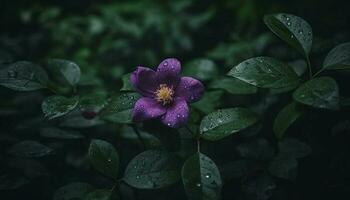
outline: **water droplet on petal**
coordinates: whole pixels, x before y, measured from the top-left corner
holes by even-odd
[[[166,60],[163,65],[166,66],[168,65],[168,62]]]

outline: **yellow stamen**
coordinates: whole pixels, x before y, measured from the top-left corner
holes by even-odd
[[[159,87],[159,88],[155,93],[155,98],[156,100],[164,105],[169,104],[173,99],[173,89],[169,87],[165,84],[161,84]]]

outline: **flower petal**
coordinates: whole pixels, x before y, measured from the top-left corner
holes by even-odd
[[[166,113],[161,119],[164,124],[170,127],[174,128],[178,128],[185,125],[187,123],[189,115],[189,109],[187,103],[184,99],[180,98],[175,98],[175,100],[172,105],[168,108]]]
[[[186,101],[190,103],[198,101],[202,96],[204,92],[204,87],[202,83],[196,79],[189,77],[182,77],[177,87],[175,92],[176,96],[184,98]]]
[[[151,69],[139,66],[135,71],[131,73],[130,79],[133,86],[136,90],[144,96],[149,97],[153,97],[156,90],[158,86],[157,80],[157,76],[155,71]]]
[[[157,102],[154,99],[146,97],[141,97],[136,103],[134,107],[132,115],[133,119],[133,121],[138,122],[154,118],[156,118],[166,113],[166,108],[162,106]]]
[[[157,69],[157,75],[159,83],[160,84],[166,84],[171,87],[176,87],[180,79],[181,66],[180,61],[174,58],[170,58],[163,60],[159,65]]]

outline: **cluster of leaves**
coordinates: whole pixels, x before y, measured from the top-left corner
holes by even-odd
[[[301,54],[304,59],[308,70],[306,74],[283,62],[271,57],[254,57],[237,64],[224,77],[213,60],[206,59],[195,59],[185,65],[183,74],[197,78],[205,83],[207,88],[203,99],[193,105],[188,126],[177,130],[170,129],[154,121],[136,124],[131,121],[131,111],[139,96],[130,85],[129,74],[122,75],[123,86],[117,94],[110,95],[101,88],[96,89],[86,84],[85,79],[81,79],[81,71],[78,65],[70,61],[54,58],[42,67],[26,60],[0,66],[0,85],[18,91],[46,90],[40,100],[43,115],[28,122],[26,126],[18,129],[28,129],[39,128],[41,137],[52,140],[39,139],[48,143],[26,139],[18,142],[8,148],[7,153],[14,157],[0,159],[7,161],[25,175],[11,174],[1,175],[0,189],[5,190],[19,188],[42,176],[47,176],[47,169],[33,158],[51,157],[66,148],[55,143],[56,140],[78,140],[88,137],[88,147],[83,144],[81,149],[87,156],[87,160],[76,161],[76,154],[69,157],[71,165],[79,169],[89,166],[93,167],[98,173],[90,181],[71,179],[70,183],[58,183],[62,186],[54,192],[53,199],[139,199],[136,192],[130,192],[130,186],[142,192],[147,189],[173,189],[174,197],[183,198],[183,192],[174,194],[184,189],[188,199],[220,199],[225,185],[237,180],[242,191],[248,198],[261,199],[269,199],[276,188],[276,180],[285,179],[294,181],[297,175],[298,161],[311,153],[311,148],[305,143],[294,138],[284,137],[294,122],[309,112],[329,110],[338,111],[348,105],[340,95],[337,81],[329,76],[320,76],[329,71],[345,70],[350,68],[350,43],[344,43],[337,46],[329,52],[318,72],[312,73],[315,69],[309,60],[313,37],[310,25],[299,17],[284,13],[265,16],[264,21],[270,30]],[[278,113],[272,126],[264,123],[264,118],[274,97],[285,94],[292,97]],[[243,96],[253,97],[263,92],[263,101],[252,105],[236,101]],[[261,53],[263,48],[269,43],[271,36],[264,34],[253,42],[260,42],[261,47],[254,50],[252,54]],[[104,32],[97,19],[92,17],[90,30],[97,34]],[[267,128],[274,132],[276,139],[268,140],[258,133]],[[119,33],[117,29],[113,34],[125,34],[137,38],[146,37],[139,32],[129,28],[127,33]],[[156,22],[151,9],[142,25],[149,26]],[[115,144],[116,137],[101,136],[106,129],[117,132],[119,141]],[[235,145],[231,155],[227,155],[227,149],[219,150],[220,143],[226,148]],[[220,59],[218,51],[223,48],[216,49],[209,53],[210,57]],[[81,132],[97,131],[98,126],[98,135],[86,135]],[[122,42],[114,44],[118,50],[125,49]],[[117,18],[118,27],[126,24],[121,18]],[[169,49],[160,49],[166,52],[174,52],[171,44]],[[71,24],[84,21],[80,19],[72,19]],[[132,146],[125,146],[126,141],[132,141]],[[87,167],[86,174],[95,173]],[[111,49],[99,44],[103,55],[103,48]],[[136,145],[138,150],[128,153]],[[132,48],[129,53],[126,57],[132,57]],[[101,9],[126,9],[118,7]],[[199,21],[206,19],[206,15],[200,17]],[[138,13],[137,6],[131,11]],[[190,44],[186,43],[180,48],[185,48]],[[246,49],[252,51],[251,43]],[[223,101],[224,94],[229,100]],[[117,123],[117,128],[109,128]],[[69,43],[75,40],[64,40]],[[170,194],[161,194],[165,197]]]

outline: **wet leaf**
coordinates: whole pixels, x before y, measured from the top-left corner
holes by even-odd
[[[256,114],[245,108],[229,108],[227,109],[220,109],[216,111],[205,116],[201,122],[200,127],[200,132],[203,138],[207,139],[212,141],[219,140],[230,135],[246,128],[252,125],[259,120]]]
[[[303,19],[297,16],[289,14],[283,13],[278,14],[264,15],[264,21],[270,30],[279,37],[293,47],[303,55],[307,58],[312,46],[313,35],[311,26]]]
[[[179,164],[178,159],[171,154],[165,151],[153,150],[149,150],[139,154],[130,161],[125,171],[124,178],[123,180],[128,184],[136,188],[145,189],[153,189],[166,187],[172,185],[180,179],[180,175]]]
[[[201,153],[196,153],[185,161],[182,170],[182,178],[186,193],[189,199],[194,200],[215,200],[220,199],[222,186],[222,182],[220,173],[218,168],[215,164],[210,158],[205,155]]]
[[[286,138],[284,139],[278,143],[279,151],[279,153],[285,155],[289,157],[301,158],[306,156],[310,154],[312,150],[311,151],[311,147],[304,143],[296,139],[290,138]]]
[[[350,69],[350,42],[346,42],[348,43],[343,43],[338,45],[331,50],[326,57],[323,63],[323,68],[328,70],[337,69]]]
[[[112,97],[101,113],[101,118],[106,120],[109,121],[117,123],[132,123],[132,112],[134,105],[136,102],[140,97],[141,96],[137,93],[124,93],[119,96],[113,97]]]
[[[43,101],[42,106],[42,110],[45,116],[49,119],[53,119],[67,114],[71,111],[78,105],[79,99],[77,96],[70,98],[65,97],[63,96],[56,95],[48,97]]]
[[[74,86],[78,83],[80,79],[81,73],[80,69],[78,65],[70,61],[61,59],[52,59],[48,61],[48,69],[54,79],[59,83],[61,83],[67,85]]]
[[[229,71],[228,75],[250,84],[258,87],[274,89],[286,89],[285,92],[294,88],[299,84],[299,79],[297,75],[293,69],[288,65],[277,60],[273,58],[267,57],[254,57],[256,58],[251,58],[242,62],[233,68]]]
[[[101,140],[94,139],[93,141],[92,139],[89,149],[88,154],[90,162],[95,169],[101,173],[113,179],[117,179],[119,167],[119,157],[117,152],[115,148],[109,143],[105,141]]]
[[[338,86],[336,82],[333,78],[327,77],[320,77],[308,81],[300,86],[293,94],[293,98],[297,101],[304,104],[317,108],[330,109],[335,110],[333,109],[338,109],[339,103],[339,91]]]
[[[118,198],[113,198],[112,192],[111,190],[103,189],[97,189],[99,190],[95,190],[87,194],[85,198],[83,199],[86,200],[115,200]]]
[[[123,85],[121,89],[119,90],[122,91],[134,91],[134,87],[132,86],[130,78],[131,74],[132,73],[129,73],[122,76],[122,81]]]
[[[284,155],[279,155],[274,158],[270,163],[268,167],[269,172],[273,175],[279,178],[289,179],[290,180],[294,180],[296,176],[297,169],[298,163],[295,157],[283,154]]]
[[[47,86],[48,76],[46,72],[39,66],[30,62],[24,61],[19,61],[8,66],[4,68],[1,68],[0,73],[0,85],[14,90],[21,91],[32,91],[44,88]]]
[[[235,78],[225,77],[226,78],[221,78],[214,81],[209,85],[209,88],[217,89],[221,89],[226,91],[227,92],[233,94],[254,94],[257,92],[257,88],[253,86],[252,85]]]

